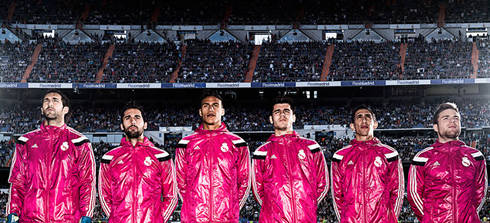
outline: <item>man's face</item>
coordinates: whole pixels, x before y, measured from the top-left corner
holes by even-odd
[[[350,124],[351,129],[355,132],[356,136],[356,138],[360,137],[365,139],[367,140],[371,139],[374,135],[374,129],[376,129],[378,125],[370,111],[366,109],[359,109],[355,114],[354,119],[354,123]]]
[[[461,118],[459,113],[452,109],[447,109],[439,113],[438,121],[437,119],[438,123],[433,125],[433,129],[437,132],[440,139],[444,139],[441,141],[448,141],[457,140],[461,132]]]
[[[44,96],[41,111],[46,120],[53,120],[64,121],[64,116],[68,113],[69,109],[69,107],[64,107],[63,104],[61,95],[57,93],[49,93]]]
[[[199,114],[203,119],[204,124],[209,125],[218,125],[221,121],[221,119],[224,114],[224,109],[223,109],[221,100],[213,96],[208,96],[201,101],[201,107],[199,110]]]
[[[290,104],[284,103],[280,103],[282,104],[275,104],[273,107],[272,115],[270,116],[270,120],[276,130],[283,131],[292,131],[293,127],[293,123],[295,122],[296,118],[291,108]]]
[[[138,138],[143,135],[144,130],[147,128],[147,124],[143,119],[141,112],[139,109],[131,108],[127,109],[124,113],[123,120],[121,126],[121,130],[123,130],[128,138]]]

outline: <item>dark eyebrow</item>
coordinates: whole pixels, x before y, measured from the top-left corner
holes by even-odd
[[[367,113],[369,114],[359,114],[355,117],[360,117],[364,116],[371,117],[371,114]]]

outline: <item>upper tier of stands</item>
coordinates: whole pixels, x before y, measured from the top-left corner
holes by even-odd
[[[306,0],[300,1],[296,0],[286,1],[275,0],[267,1],[252,0],[248,1],[195,1],[191,0],[171,1],[156,1],[146,0],[138,1],[122,0],[88,1],[74,0],[70,1],[56,0],[13,0],[0,2],[0,11],[1,19],[11,23],[46,24],[122,24],[126,25],[167,24],[214,24],[227,23],[231,25],[236,24],[291,24],[295,23],[308,24],[362,24],[366,22],[397,24],[410,23],[436,23],[440,13],[444,13],[445,22],[489,22],[490,18],[487,14],[490,6],[483,0],[446,2],[442,1],[417,0],[379,1],[355,1],[341,0],[333,2],[327,1]]]
[[[487,77],[490,67],[487,59],[490,51],[488,41],[481,40],[477,43],[443,40],[428,43],[418,38],[407,43],[391,42],[376,43],[372,42],[329,43],[325,42],[265,43],[261,46],[232,42],[213,43],[205,40],[186,41],[184,45],[133,42],[111,44],[85,43],[70,45],[56,38],[39,39],[39,44],[17,43],[0,43],[0,82],[19,82],[24,79],[29,82],[80,83],[94,83],[99,81],[106,83],[167,83],[172,81],[179,82],[244,82],[249,74],[252,82],[284,82],[342,80],[383,80],[436,79]],[[329,53],[333,54],[330,60],[326,57]],[[254,69],[253,75],[248,73]],[[254,58],[257,62],[251,63]]]

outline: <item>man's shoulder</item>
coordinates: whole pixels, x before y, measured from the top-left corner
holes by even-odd
[[[387,154],[394,154],[398,155],[398,154],[397,150],[389,145],[385,144],[384,144],[380,142],[381,143],[378,143],[376,147],[381,153],[386,155]]]
[[[479,160],[484,160],[485,158],[482,152],[475,148],[468,146],[465,145],[461,147],[461,149],[463,154],[471,156],[476,160],[481,161]]]
[[[199,134],[195,133],[192,134],[187,136],[183,138],[178,142],[177,147],[178,148],[186,148],[188,144],[196,140],[200,140]]]
[[[355,147],[350,144],[348,145],[347,145],[336,151],[334,154],[335,156],[335,154],[342,155],[342,156],[350,153]]]
[[[80,146],[86,143],[90,143],[90,140],[85,136],[81,133],[74,129],[70,127],[67,127],[66,130],[68,137],[72,142],[75,146]]]
[[[38,129],[28,132],[24,134],[15,140],[16,143],[18,144],[22,144],[22,145],[26,143],[30,140],[34,138],[40,134],[41,133],[41,129],[38,128]]]
[[[109,161],[112,161],[114,157],[118,157],[120,154],[123,148],[121,145],[110,150],[104,154],[101,158],[101,162],[107,164],[111,162]]]
[[[222,135],[222,136],[226,138],[227,140],[231,140],[233,144],[237,147],[247,146],[247,144],[245,140],[244,140],[239,136],[235,134],[230,132],[227,132]]]

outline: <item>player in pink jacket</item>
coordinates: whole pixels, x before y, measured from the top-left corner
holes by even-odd
[[[66,126],[65,121],[69,116],[70,108],[69,99],[61,92],[57,90],[50,90],[43,96],[41,112],[45,119],[38,129],[19,137],[12,163],[9,181],[11,185],[7,207],[8,218],[9,222],[65,222],[69,223],[84,222],[90,222],[95,204],[95,159],[89,140],[80,133],[71,128]]]
[[[221,96],[214,91],[204,90],[199,113],[204,120],[195,133],[184,138],[179,143],[176,152],[176,164],[179,192],[183,202],[181,212],[181,219],[182,223],[195,222],[206,222],[235,223],[239,221],[239,212],[249,194],[250,186],[250,159],[248,147],[244,140],[238,136],[229,132],[224,123],[221,122],[221,118],[224,113]]]
[[[321,147],[313,140],[307,139],[302,137],[293,130],[293,124],[296,118],[294,112],[294,106],[293,102],[290,98],[278,96],[273,100],[272,113],[269,118],[275,129],[275,133],[269,137],[268,141],[253,152],[253,165],[254,169],[252,181],[254,196],[262,207],[260,213],[259,222],[263,223],[288,222],[317,222],[317,206],[327,193],[329,188],[329,182],[327,165]]]
[[[480,219],[478,213],[481,209],[485,201],[485,197],[487,190],[487,180],[486,165],[484,157],[482,153],[476,149],[466,146],[459,138],[461,131],[461,117],[458,109],[456,105],[452,103],[442,103],[435,112],[433,123],[433,129],[438,133],[438,139],[432,146],[421,151],[414,157],[409,171],[407,196],[412,209],[421,223],[451,222],[452,223],[479,223]]]
[[[167,222],[176,207],[178,197],[177,192],[177,184],[175,180],[175,175],[174,166],[170,154],[163,150],[157,148],[143,135],[144,131],[147,127],[146,117],[142,107],[133,101],[129,101],[123,109],[121,129],[125,132],[125,136],[121,141],[120,146],[106,153],[102,158],[99,174],[99,192],[100,202],[104,212],[108,217],[110,223],[160,223]]]
[[[371,109],[365,106],[361,106],[353,110],[351,128],[355,133],[355,139],[347,146],[339,150],[333,155],[331,167],[332,181],[332,195],[334,204],[334,208],[339,222],[344,223],[369,223],[374,222],[393,223],[397,223],[403,201],[404,191],[404,177],[401,161],[396,150],[388,146],[381,143],[378,139],[374,137],[374,130],[378,124]]]

